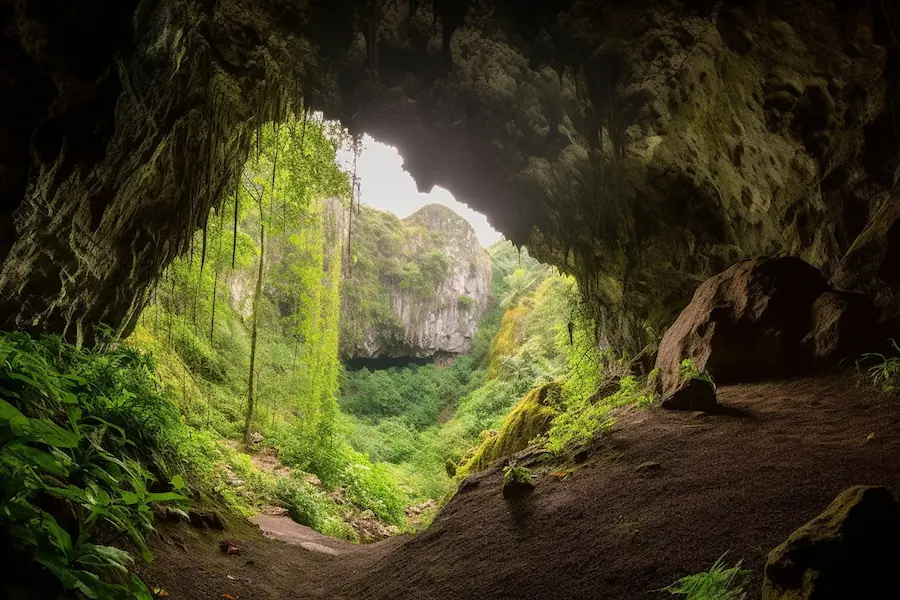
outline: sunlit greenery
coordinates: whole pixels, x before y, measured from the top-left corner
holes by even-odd
[[[742,561],[738,561],[733,567],[727,567],[724,561],[726,555],[722,555],[708,571],[686,576],[660,591],[668,592],[674,596],[679,596],[687,600],[744,600],[746,596],[746,589],[752,576],[752,571],[742,568]]]
[[[425,208],[406,220],[350,203],[351,179],[335,162],[336,148],[347,140],[342,129],[307,118],[261,128],[258,146],[202,229],[194,234],[189,253],[169,264],[128,340],[105,339],[94,349],[76,349],[54,338],[33,339],[23,334],[0,335],[0,545],[34,558],[66,588],[91,598],[150,597],[142,582],[127,574],[134,556],[99,540],[100,530],[122,534],[145,559],[151,559],[144,536],[153,529],[153,512],[184,513],[192,500],[247,517],[272,506],[284,508],[293,519],[328,535],[360,541],[359,519],[375,520],[388,534],[412,528],[406,512],[430,515],[465,476],[534,444],[560,458],[588,443],[612,423],[611,409],[624,404],[649,405],[655,400],[652,384],[628,376],[618,379],[618,389],[601,398],[594,392],[607,378],[612,353],[597,346],[594,323],[583,313],[577,284],[504,240],[487,249],[493,265],[492,302],[481,318],[469,352],[445,362],[384,369],[346,370],[339,357],[352,352],[372,328],[388,338],[402,332],[387,289],[407,290],[426,306],[455,265],[443,238],[460,220],[442,207]],[[451,300],[459,311],[475,311],[475,298],[465,294]],[[48,495],[65,504],[67,513],[48,509],[41,499]],[[532,480],[525,467],[515,467],[506,477]],[[70,512],[76,521],[63,525],[55,520]]]

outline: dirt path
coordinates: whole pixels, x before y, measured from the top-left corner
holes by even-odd
[[[403,600],[598,598],[621,600],[668,597],[653,591],[686,574],[708,568],[725,550],[758,574],[748,598],[759,598],[759,576],[767,552],[824,507],[841,491],[852,484],[881,484],[900,492],[900,471],[895,467],[900,450],[900,407],[845,377],[726,388],[720,391],[721,401],[743,411],[743,416],[704,416],[655,410],[621,414],[617,429],[599,444],[584,467],[562,479],[542,475],[532,496],[515,504],[503,500],[496,468],[478,475],[443,509],[427,532],[410,539],[392,539],[346,551],[291,528],[283,535],[330,548],[338,554],[267,540],[248,528],[229,531],[243,551],[241,557],[222,556],[209,535],[181,531],[179,540],[161,548],[158,559],[146,573],[152,582],[164,581],[172,599],[224,598],[305,598]],[[637,468],[650,460],[659,465]]]
[[[359,550],[361,546],[326,536],[317,532],[309,527],[297,523],[288,517],[282,516],[258,515],[250,521],[258,526],[260,530],[266,538],[302,547],[310,551],[336,556]]]

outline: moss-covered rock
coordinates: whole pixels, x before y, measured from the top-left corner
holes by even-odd
[[[895,600],[898,596],[897,573],[900,566],[900,505],[887,488],[855,486],[842,493],[818,516],[793,533],[785,542],[770,553],[765,569],[763,600]]]
[[[468,460],[457,468],[457,476],[464,476],[485,468],[498,459],[509,456],[527,448],[531,441],[547,432],[552,421],[558,414],[555,405],[559,399],[560,385],[555,381],[533,389],[516,404],[509,414],[498,432],[485,438]]]

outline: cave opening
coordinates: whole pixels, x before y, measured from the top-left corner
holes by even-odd
[[[660,588],[738,545],[752,568],[769,576],[763,552],[783,540],[779,526],[818,507],[859,474],[897,489],[893,406],[820,373],[834,374],[861,352],[883,361],[867,373],[893,394],[900,362],[883,339],[900,324],[898,172],[898,11],[890,3],[861,0],[800,0],[790,3],[552,1],[532,6],[507,0],[115,1],[17,1],[0,8],[0,314],[0,429],[4,430],[0,504],[22,510],[19,524],[0,514],[0,557],[12,557],[14,579],[86,588],[85,596],[106,596],[129,559],[93,542],[129,538],[141,550],[145,533],[113,522],[76,554],[61,548],[99,486],[121,514],[143,526],[152,511],[144,491],[215,530],[220,517],[189,509],[187,497],[211,498],[224,514],[263,516],[322,533],[311,546],[342,554],[345,540],[364,542],[426,527],[445,498],[454,503],[423,542],[444,558],[439,574],[421,542],[323,557],[306,570],[298,553],[255,556],[264,540],[191,532],[189,553],[148,539],[161,559],[141,571],[158,595],[201,597],[227,584],[226,597],[259,595],[260,568],[284,597],[308,588],[335,597],[607,596],[625,598]],[[727,352],[745,375],[760,356],[774,379],[796,363],[806,369],[787,385],[789,404],[762,384],[715,377]],[[622,449],[611,468],[603,439],[624,407]],[[743,542],[703,524],[725,522],[735,514],[750,516]],[[658,404],[702,417],[687,440]],[[722,420],[719,399],[774,418]],[[697,490],[726,490],[728,497],[701,495],[686,520],[670,519]],[[330,125],[356,136],[361,152],[332,147]],[[658,552],[641,544],[691,539],[692,552]],[[489,217],[508,242],[466,212],[453,195]],[[219,542],[221,569],[193,568]],[[482,568],[499,548],[516,570]],[[802,436],[805,427],[829,433],[828,447]],[[763,478],[762,496],[730,484]],[[823,456],[838,467],[809,482]],[[132,476],[135,492],[115,487],[124,470]],[[583,506],[607,506],[586,523]],[[225,582],[195,575],[233,572]],[[367,160],[384,140],[383,161]],[[733,469],[708,468],[713,455]],[[71,468],[94,455],[96,468]],[[685,478],[668,467],[689,464]]]
[[[436,362],[436,357],[398,356],[396,357],[361,357],[344,359],[343,364],[348,371],[358,371],[362,369],[366,369],[370,371],[375,371],[433,364]]]

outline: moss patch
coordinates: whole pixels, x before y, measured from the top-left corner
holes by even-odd
[[[496,460],[525,449],[533,439],[547,432],[552,421],[558,414],[554,406],[559,399],[560,387],[558,383],[552,382],[536,388],[527,393],[510,412],[497,434],[487,437],[475,451],[470,459],[457,468],[457,476],[464,477],[473,472],[483,469]]]

